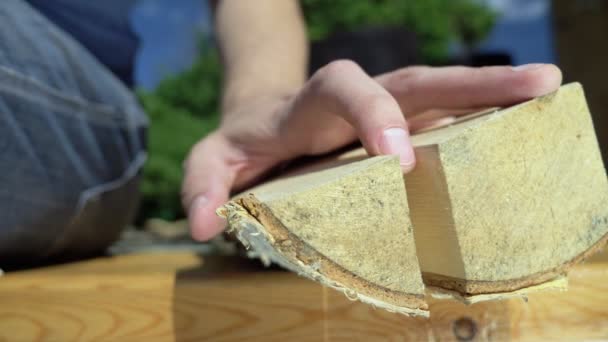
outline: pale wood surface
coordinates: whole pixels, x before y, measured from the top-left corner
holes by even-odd
[[[348,291],[362,300],[390,310],[425,315],[426,304],[422,300],[424,289],[417,257],[402,171],[396,156],[378,156],[338,167],[285,179],[279,179],[249,190],[251,194],[237,198],[225,205],[219,212],[226,217],[230,228],[239,240],[261,259],[275,262],[328,286]]]
[[[544,281],[559,274],[565,265],[585,252],[608,233],[608,183],[581,84],[568,84],[551,94],[465,122],[413,137],[425,141],[430,145],[417,148],[417,167],[405,179],[412,222],[415,232],[417,253],[426,283],[473,293],[483,293],[487,291],[507,291]]]
[[[417,158],[417,168],[404,176],[407,201],[403,200],[403,185],[395,180],[396,162],[393,169],[379,162],[378,157],[361,161],[362,150],[348,152],[344,155],[312,163],[247,191],[255,196],[250,202],[247,195],[231,202],[222,210],[239,239],[265,260],[290,263],[297,272],[308,274],[308,266],[319,272],[310,278],[342,284],[358,293],[393,306],[417,308],[379,297],[378,293],[364,292],[349,280],[335,278],[318,259],[324,254],[336,265],[363,280],[365,290],[377,287],[392,292],[421,293],[421,287],[410,274],[421,270],[426,284],[468,294],[507,292],[542,283],[559,276],[572,264],[597,247],[603,245],[608,237],[608,182],[581,85],[574,83],[563,86],[555,92],[523,103],[412,136]],[[411,222],[397,219],[406,212]],[[308,246],[313,253],[303,252],[301,245]],[[415,234],[415,249],[407,247],[412,243]],[[290,247],[283,248],[282,241],[288,242]]]
[[[608,340],[608,266],[606,254],[572,269],[569,292],[549,292],[530,294],[527,303],[521,299],[465,305],[458,302],[429,299],[431,319],[411,318],[374,309],[367,305],[350,301],[342,294],[290,273],[276,270],[265,270],[249,262],[232,258],[201,259],[189,253],[157,254],[153,253],[102,259],[29,271],[10,273],[0,278],[0,341],[304,341],[419,341],[451,340],[498,341],[553,341]]]

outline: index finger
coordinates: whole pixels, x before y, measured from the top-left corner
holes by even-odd
[[[561,70],[552,64],[530,64],[518,67],[504,66],[497,66],[477,68],[460,66],[442,67],[409,67],[379,76],[375,78],[383,87],[397,99],[402,110],[407,117],[431,109],[464,109],[503,106],[510,105],[552,92],[560,86],[562,79]]]

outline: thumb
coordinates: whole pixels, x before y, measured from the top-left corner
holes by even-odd
[[[192,238],[201,241],[206,241],[218,235],[226,226],[225,220],[216,215],[215,210],[228,201],[231,188],[235,178],[237,171],[229,161],[228,157],[232,152],[227,142],[217,134],[213,134],[203,140],[193,147],[184,165],[185,169],[184,179],[182,185],[182,200],[184,208],[187,212]]]

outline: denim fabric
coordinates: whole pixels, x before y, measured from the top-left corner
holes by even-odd
[[[82,0],[24,0],[57,26],[69,34],[96,57],[99,61],[107,67],[124,82],[132,86],[135,57],[140,41],[131,28],[130,15],[133,8],[139,0],[104,0],[100,1]]]
[[[5,0],[0,7],[0,265],[44,260],[58,255],[95,253],[101,250],[114,240],[132,217],[136,208],[138,174],[145,160],[145,136],[147,120],[130,91],[78,43],[21,0]]]

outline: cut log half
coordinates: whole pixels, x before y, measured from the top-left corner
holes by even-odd
[[[402,173],[397,158],[389,156],[380,156],[366,159],[321,171],[286,177],[247,191],[247,195],[239,197],[224,207],[223,214],[240,239],[264,260],[276,262],[303,275],[343,291],[350,298],[360,300],[388,310],[415,315],[426,315],[426,305],[424,301],[424,288],[418,263]]]
[[[453,290],[468,295],[513,291],[550,280],[565,272],[570,265],[583,259],[604,245],[608,228],[608,184],[593,126],[581,86],[577,84],[568,84],[554,93],[448,127],[424,133],[414,138],[418,160],[416,169],[405,177],[411,217],[415,230],[417,253],[426,284]]]
[[[263,260],[273,261],[332,287],[344,290],[348,296],[391,310],[412,314],[427,314],[423,296],[424,284],[454,292],[463,299],[482,295],[486,298],[503,297],[556,279],[565,274],[571,265],[582,260],[602,247],[608,238],[608,182],[581,85],[574,83],[562,87],[556,92],[512,107],[462,119],[456,123],[413,136],[417,160],[416,169],[403,177],[396,156],[369,157],[360,149],[312,163],[287,172],[280,178],[244,192],[219,211],[242,241],[250,245]]]

